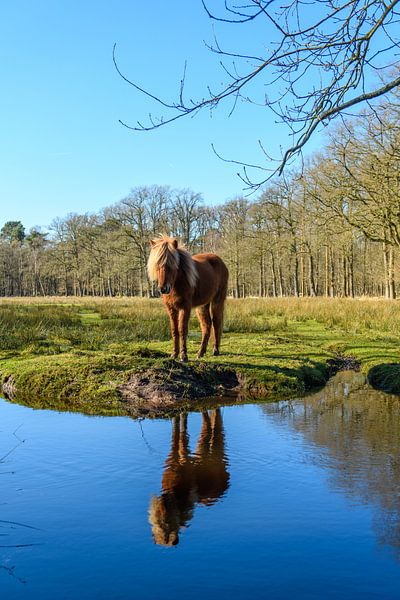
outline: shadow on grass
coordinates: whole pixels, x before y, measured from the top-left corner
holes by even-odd
[[[385,363],[372,367],[369,371],[367,377],[371,386],[378,390],[380,390],[394,394],[400,394],[400,363]]]

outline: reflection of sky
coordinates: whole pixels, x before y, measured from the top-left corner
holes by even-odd
[[[257,405],[222,408],[230,482],[228,493],[211,507],[197,506],[193,518],[181,535],[179,547],[163,548],[153,543],[148,516],[149,499],[160,492],[162,472],[170,447],[172,422],[165,420],[145,420],[140,424],[127,418],[105,418],[32,410],[3,402],[1,406],[0,454],[5,454],[14,444],[13,432],[19,425],[18,435],[26,440],[0,467],[0,472],[14,470],[14,474],[1,474],[1,517],[38,527],[41,531],[26,535],[25,539],[42,545],[27,549],[3,549],[0,554],[0,564],[15,565],[15,573],[28,582],[24,585],[0,570],[0,583],[5,598],[55,598],[55,590],[70,599],[79,589],[79,598],[175,598],[179,597],[208,598],[342,598],[396,598],[400,575],[400,566],[385,548],[378,551],[372,523],[373,507],[356,505],[344,494],[330,485],[330,472],[315,460],[316,455],[326,452],[274,418],[266,416]],[[201,428],[201,414],[191,414],[188,426],[193,450]],[[18,531],[18,543],[24,538]]]

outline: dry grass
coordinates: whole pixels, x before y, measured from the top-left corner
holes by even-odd
[[[0,300],[0,337],[2,350],[20,349],[42,352],[59,352],[71,347],[94,350],[106,347],[114,343],[142,341],[164,341],[169,339],[169,321],[160,299],[122,298],[86,298],[54,297],[50,298],[16,298]],[[312,320],[322,324],[325,328],[339,330],[351,334],[374,334],[378,337],[385,336],[400,336],[400,302],[378,299],[272,298],[266,299],[250,298],[241,300],[228,299],[223,330],[227,333],[240,333],[285,332],[290,322],[306,322]],[[200,330],[194,314],[190,326],[192,332]]]
[[[338,327],[348,332],[359,333],[373,330],[379,333],[390,333],[396,335],[400,334],[400,302],[378,298],[361,298],[357,299],[339,298],[269,298],[265,299],[255,298],[250,298],[243,300],[229,300],[228,304],[227,327],[231,322],[240,324],[240,331],[253,331],[263,323],[268,324],[281,322],[283,325],[289,321],[303,321],[314,320],[330,328]]]

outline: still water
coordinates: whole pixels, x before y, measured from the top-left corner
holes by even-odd
[[[0,592],[3,599],[144,599],[341,598],[400,598],[400,399],[371,390],[361,374],[339,373],[323,391],[301,400],[227,407],[205,413],[193,413],[171,420],[134,421],[128,418],[106,418],[36,410],[0,401]]]

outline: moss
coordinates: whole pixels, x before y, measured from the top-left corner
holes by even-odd
[[[387,364],[382,364],[376,365],[369,370],[368,375],[368,382],[375,388],[393,394],[400,394],[400,363],[391,363]]]
[[[21,357],[0,361],[0,366],[2,382],[6,381],[12,375],[16,390],[14,397],[18,402],[35,407],[84,412],[88,414],[125,414],[121,402],[118,386],[128,381],[131,375],[141,369],[149,368],[149,361],[140,357],[134,359],[128,355],[87,352],[85,353],[67,353],[50,356]]]

